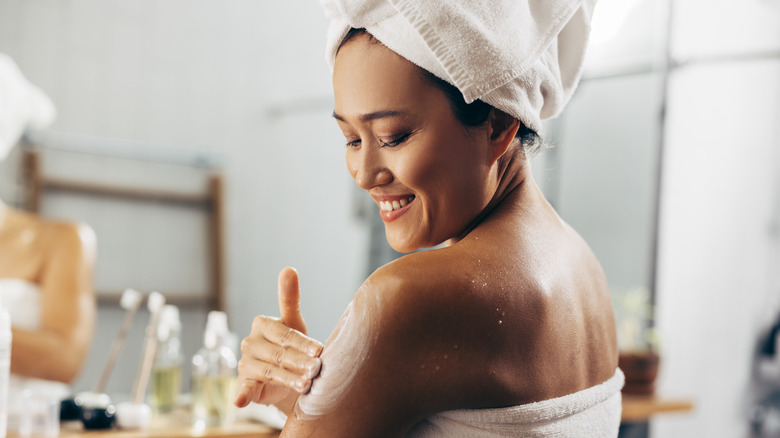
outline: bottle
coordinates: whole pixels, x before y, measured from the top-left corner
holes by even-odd
[[[5,438],[7,433],[8,403],[8,399],[10,372],[11,346],[12,339],[11,322],[10,314],[4,307],[0,306],[0,438]]]
[[[230,338],[227,323],[227,316],[224,312],[216,311],[211,311],[208,316],[204,338],[204,347],[193,356],[192,363],[192,421],[196,429],[229,424],[233,419],[234,413],[232,401],[235,396],[237,380],[237,362],[236,355],[226,343]]]
[[[176,407],[177,399],[181,391],[182,377],[182,370],[184,362],[184,357],[181,346],[181,324],[178,307],[171,305],[165,305],[162,310],[157,330],[157,337],[158,345],[152,370],[151,393],[151,404],[156,413],[168,413]]]

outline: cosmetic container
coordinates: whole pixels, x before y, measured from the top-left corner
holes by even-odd
[[[157,414],[168,413],[174,409],[181,391],[182,377],[182,370],[184,362],[184,357],[181,346],[181,324],[178,307],[171,305],[165,305],[162,310],[161,317],[157,331],[158,346],[152,371],[151,390],[151,406]]]
[[[191,392],[192,396],[192,416],[193,426],[198,429],[229,424],[233,419],[234,415],[233,400],[236,391],[237,373],[237,357],[227,344],[231,338],[227,323],[227,315],[223,312],[213,311],[208,314],[206,329],[204,335],[204,346],[192,358]]]

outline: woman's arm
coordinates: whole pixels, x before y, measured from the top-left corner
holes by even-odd
[[[464,407],[483,407],[493,402],[500,391],[499,376],[492,364],[494,349],[491,339],[501,327],[488,321],[493,316],[485,314],[483,305],[476,306],[472,296],[453,282],[426,271],[427,263],[419,263],[418,272],[405,271],[403,277],[396,274],[397,269],[382,268],[364,283],[323,350],[321,375],[313,380],[310,392],[298,398],[294,413],[288,420],[282,435],[286,437],[365,437],[402,436],[419,421],[437,412]]]
[[[42,225],[42,237],[47,252],[41,274],[41,327],[39,331],[13,329],[12,358],[11,369],[13,373],[26,376],[65,382],[70,382],[77,376],[82,366],[91,343],[95,318],[95,300],[92,285],[92,278],[95,259],[95,235],[87,225],[50,223]]]

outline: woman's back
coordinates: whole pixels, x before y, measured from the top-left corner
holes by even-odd
[[[299,398],[296,414],[286,428],[296,436],[315,424],[319,431],[361,423],[366,430],[388,430],[388,437],[407,432],[416,424],[438,413],[455,410],[509,407],[565,396],[607,382],[615,373],[617,358],[613,317],[603,273],[589,248],[573,230],[561,221],[539,192],[529,176],[503,198],[484,220],[461,241],[445,248],[408,255],[377,270],[361,288],[323,350],[321,375],[314,380],[310,393]]]
[[[443,250],[450,251],[453,262],[448,265],[431,261],[450,271],[455,278],[460,277],[460,288],[473,298],[469,304],[492,316],[482,329],[492,334],[486,341],[496,353],[485,359],[486,365],[494,367],[501,378],[501,389],[507,393],[496,392],[495,404],[485,407],[508,406],[549,399],[576,392],[606,381],[616,372],[617,354],[613,315],[606,280],[598,262],[588,246],[572,228],[562,221],[543,197],[530,177],[526,177],[521,185],[511,192],[483,223],[457,244]],[[520,172],[531,174],[527,168]]]
[[[464,407],[492,407],[516,405],[567,395],[606,381],[614,374],[617,363],[614,318],[604,275],[594,255],[579,235],[560,219],[541,194],[531,178],[525,178],[478,227],[456,244],[439,250],[409,255],[382,269],[393,271],[392,276],[408,277],[413,287],[433,291],[415,298],[415,303],[429,299],[438,305],[449,303],[441,312],[469,314],[459,324],[478,335],[464,339],[459,348],[470,341],[480,345],[483,355],[469,358],[469,366],[476,373],[489,369],[495,376],[496,387],[480,406],[459,406]]]

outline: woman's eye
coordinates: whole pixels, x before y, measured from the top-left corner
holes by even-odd
[[[361,141],[360,139],[357,139],[353,140],[347,140],[346,145],[348,147],[356,147],[360,145]]]
[[[410,135],[409,133],[405,134],[404,134],[397,136],[391,140],[387,141],[383,140],[380,140],[381,146],[384,147],[394,147],[399,145],[408,139]]]

